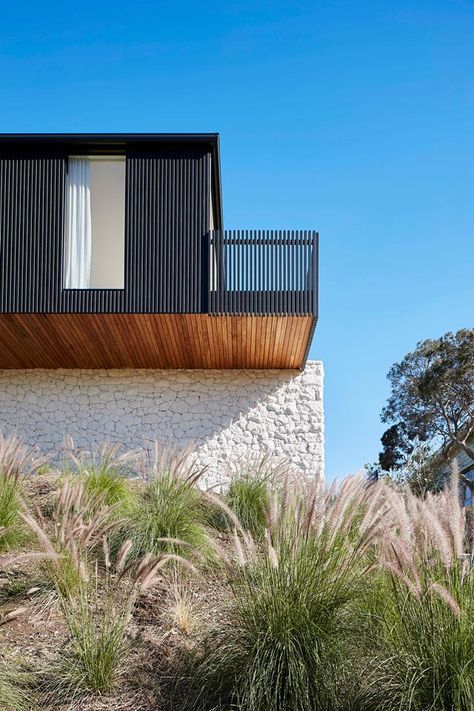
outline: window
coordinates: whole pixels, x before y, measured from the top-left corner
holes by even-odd
[[[473,503],[473,497],[471,488],[468,486],[464,486],[464,506],[471,506]],[[463,474],[465,478],[470,481],[474,481],[474,468],[473,468]]]
[[[125,157],[88,157],[70,157],[68,162],[65,237],[65,265],[64,288],[89,289],[97,288],[124,289],[125,250]]]

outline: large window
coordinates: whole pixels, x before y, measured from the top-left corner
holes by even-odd
[[[125,159],[121,157],[70,157],[68,162],[65,237],[65,265],[64,284],[65,288],[89,289],[94,288],[124,289],[124,254],[125,190]]]

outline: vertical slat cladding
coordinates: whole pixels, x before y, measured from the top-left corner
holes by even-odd
[[[302,293],[303,285],[304,251],[305,247],[304,232],[297,233],[297,238],[298,242],[297,247],[297,286],[296,284],[297,292],[297,312],[299,316],[303,313],[303,295]]]
[[[246,239],[247,263],[246,288],[247,290],[247,307],[248,313],[254,313],[254,303],[253,296],[254,284],[253,286],[254,270],[253,250],[252,241],[252,234],[250,231],[246,231]]]
[[[313,313],[317,318],[318,314],[318,303],[319,281],[319,234],[314,232],[314,238],[313,236],[314,244],[313,248],[314,254],[313,277],[314,281],[312,290],[313,302]]]
[[[229,313],[228,294],[228,280],[227,275],[228,271],[227,256],[228,251],[227,248],[226,239],[228,234],[227,231],[222,234],[221,246],[222,244],[222,282],[222,292],[223,296],[222,311],[224,313]]]
[[[289,302],[288,311],[290,315],[294,315],[295,312],[294,307],[294,302],[293,298],[294,294],[293,289],[293,269],[294,271],[293,247],[291,239],[293,234],[292,231],[287,231],[287,248],[288,258],[287,265],[288,277],[287,284],[288,298]]]
[[[217,278],[216,289],[217,313],[222,313],[223,307],[222,301],[224,288],[223,284],[222,271],[222,236],[221,232],[216,232],[216,242],[215,246],[216,248],[216,270]]]
[[[233,246],[232,250],[233,254],[233,289],[234,311],[235,314],[238,314],[240,309],[240,300],[238,290],[238,249],[239,231],[234,229],[233,234]]]
[[[276,261],[276,245],[277,235],[276,231],[272,230],[271,235],[271,248],[270,246],[271,254],[270,284],[271,296],[270,313],[274,314],[276,305],[275,300],[275,283]]]
[[[233,229],[230,233],[230,242],[228,246],[227,260],[228,264],[229,282],[229,290],[230,300],[229,309],[230,313],[235,313],[235,284],[234,269],[235,263],[234,254],[235,250],[233,248],[235,237],[235,232]]]
[[[236,231],[232,229],[230,240],[227,256],[227,260],[229,264],[229,270],[230,278],[229,282],[230,306],[230,312],[235,314],[235,251],[234,246],[236,238]]]
[[[301,283],[301,287],[303,290],[303,311],[306,315],[308,313],[309,305],[308,292],[309,294],[308,286],[307,277],[309,266],[308,253],[309,249],[310,233],[305,230],[304,237],[304,256],[303,273]]]
[[[249,280],[250,262],[249,232],[248,230],[245,230],[245,243],[244,247],[245,251],[245,270],[244,277],[242,281],[242,288],[244,291],[245,298],[244,307],[244,313],[249,313],[250,309],[250,298],[249,294],[250,290]]]
[[[64,174],[64,158],[58,155],[42,157],[9,152],[0,156],[0,172],[1,176],[0,193],[0,246],[1,252],[0,275],[0,312],[5,313],[51,312],[57,309],[58,305],[60,285],[55,283],[57,251],[56,243],[62,236],[62,195],[57,193],[62,190],[62,178]]]
[[[298,315],[297,287],[298,271],[298,248],[296,242],[297,237],[296,233],[292,229],[291,234],[291,253],[292,275],[292,282],[291,287],[293,310],[293,314]]]
[[[224,267],[223,276],[224,286],[223,284],[224,292],[224,313],[231,313],[231,308],[229,292],[229,246],[227,242],[231,237],[231,233],[225,232],[222,242],[223,248],[223,260]]]
[[[220,283],[219,288],[219,307],[218,311],[221,315],[225,310],[225,289],[226,289],[224,272],[225,256],[223,240],[223,232],[220,232],[218,238],[218,243],[219,247],[218,254],[218,267]]]
[[[213,302],[215,283],[215,279],[213,271],[212,250],[212,237],[210,232],[207,237],[207,243],[208,247],[207,252],[207,273],[209,274],[208,287],[208,297],[209,309],[212,314],[214,310],[214,300]]]
[[[283,234],[281,230],[279,232],[278,254],[279,258],[279,273],[278,280],[277,289],[278,297],[284,288],[284,270],[283,263],[284,265],[283,242]],[[284,312],[284,306],[281,299],[282,298],[278,298],[278,313],[280,314]]]
[[[219,280],[218,267],[217,269],[218,262],[217,239],[216,232],[209,232],[208,239],[209,248],[208,252],[209,264],[208,270],[210,275],[209,284],[210,295],[209,296],[209,309],[210,313],[216,313],[218,308]]]
[[[239,315],[243,313],[243,304],[241,282],[241,263],[242,243],[241,239],[242,231],[238,229],[237,234],[237,240],[236,255],[237,259],[236,268],[237,274],[236,285],[238,304],[238,313]]]
[[[125,225],[125,289],[63,290],[63,237],[65,198],[65,179],[68,149],[62,146],[34,153],[26,148],[17,153],[10,147],[0,157],[0,313],[108,312],[113,313],[167,312],[196,313],[201,312],[201,243],[209,228],[210,159],[207,147],[166,148],[154,149],[145,146],[128,152],[126,166]]]
[[[215,287],[214,295],[215,313],[221,313],[222,306],[221,305],[222,292],[221,279],[221,234],[217,231],[212,232],[213,244],[213,253],[215,276],[214,289]]]
[[[298,281],[299,297],[300,301],[299,314],[306,314],[305,307],[304,280],[305,271],[305,263],[306,237],[306,231],[302,231],[304,232],[300,235],[300,245],[299,249],[300,255],[300,260]]]

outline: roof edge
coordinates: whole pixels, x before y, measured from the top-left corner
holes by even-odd
[[[210,143],[217,146],[219,138],[219,133],[0,133],[0,142],[4,143],[9,142],[46,142],[91,141],[99,141],[138,142],[142,141],[159,142],[197,142]]]

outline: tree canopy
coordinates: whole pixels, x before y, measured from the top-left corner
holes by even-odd
[[[441,448],[452,443],[474,460],[474,449],[470,441],[474,431],[474,329],[462,329],[454,333],[447,333],[437,340],[425,340],[419,343],[414,351],[407,354],[401,362],[393,365],[387,376],[391,385],[391,393],[386,406],[382,412],[382,421],[390,425],[382,437],[383,450],[379,456],[379,466],[386,471],[402,466],[413,451],[415,442],[437,442]]]

